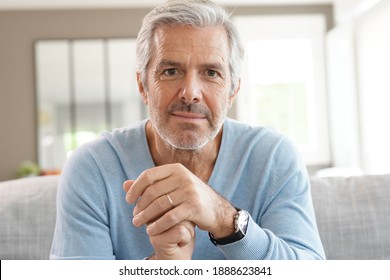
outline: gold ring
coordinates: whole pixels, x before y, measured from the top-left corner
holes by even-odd
[[[172,200],[170,196],[168,195],[170,194],[166,194],[166,196],[168,200],[172,207],[173,209],[174,207],[174,205]]]

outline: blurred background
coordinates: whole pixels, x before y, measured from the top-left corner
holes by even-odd
[[[291,138],[297,144],[311,175],[326,176],[343,176],[390,173],[390,131],[387,123],[390,119],[390,0],[254,0],[250,1],[216,0],[230,11],[245,44],[246,52],[241,91],[228,116],[254,125],[271,126]],[[147,117],[146,109],[140,99],[135,80],[135,39],[144,16],[154,6],[164,1],[152,0],[135,1],[125,0],[0,0],[0,181],[27,175],[59,173],[67,157],[76,147],[99,136],[102,131],[130,125]]]

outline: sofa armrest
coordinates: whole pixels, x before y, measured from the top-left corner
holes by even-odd
[[[344,178],[338,177],[332,177],[324,178],[312,177],[311,180],[313,201],[318,227],[325,251],[327,259],[390,259],[390,175],[374,175],[370,176],[360,176]]]
[[[44,176],[40,177],[32,177],[2,182],[0,184],[0,259],[48,259],[54,232],[56,212],[56,193],[59,176]]]

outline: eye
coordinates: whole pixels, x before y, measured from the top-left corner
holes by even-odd
[[[206,75],[209,77],[216,77],[218,76],[218,72],[217,71],[208,69],[207,71],[206,69]]]
[[[163,73],[168,76],[173,76],[177,74],[177,69],[173,68],[168,69],[164,70],[164,71]]]

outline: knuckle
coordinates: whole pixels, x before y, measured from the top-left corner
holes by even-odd
[[[151,174],[150,170],[146,170],[142,173],[142,177],[147,181],[151,180],[150,179]]]
[[[144,192],[143,196],[147,198],[152,199],[156,197],[157,197],[157,192],[156,188],[152,185],[148,187]]]
[[[184,166],[180,163],[174,163],[173,165],[177,168],[183,168]]]
[[[163,197],[160,198],[155,200],[155,207],[158,211],[165,210],[166,206],[166,204],[163,198]]]
[[[186,189],[185,192],[185,194],[187,198],[186,202],[188,203],[187,208],[192,209],[196,209],[202,207],[199,205],[202,205],[203,201],[200,195],[195,191],[195,192],[191,189]]]
[[[176,212],[174,211],[170,211],[172,212],[169,212],[166,218],[167,218],[167,223],[170,224],[175,225],[179,223],[181,219],[180,218]]]
[[[187,221],[185,221],[181,222],[178,226],[180,227],[179,229],[182,234],[190,234],[192,236],[193,234],[195,225],[191,222]]]
[[[180,224],[176,226],[176,229],[180,236],[181,234],[181,236],[187,234],[188,232],[188,230],[184,225]]]
[[[185,188],[184,190],[184,194],[188,199],[189,200],[194,201],[192,200],[197,200],[198,198],[198,193],[196,192],[196,188],[195,190],[191,188]]]
[[[175,163],[173,164],[175,169],[179,171],[183,171],[187,170],[185,166],[183,164],[179,163]]]
[[[184,210],[183,213],[186,213],[186,218],[192,221],[196,215],[196,213],[199,213],[200,209],[194,201],[188,200],[184,202],[183,205]]]
[[[148,169],[146,170],[145,170],[141,173],[140,178],[142,177],[143,180],[149,183],[152,183],[153,181],[153,171],[149,169]]]

